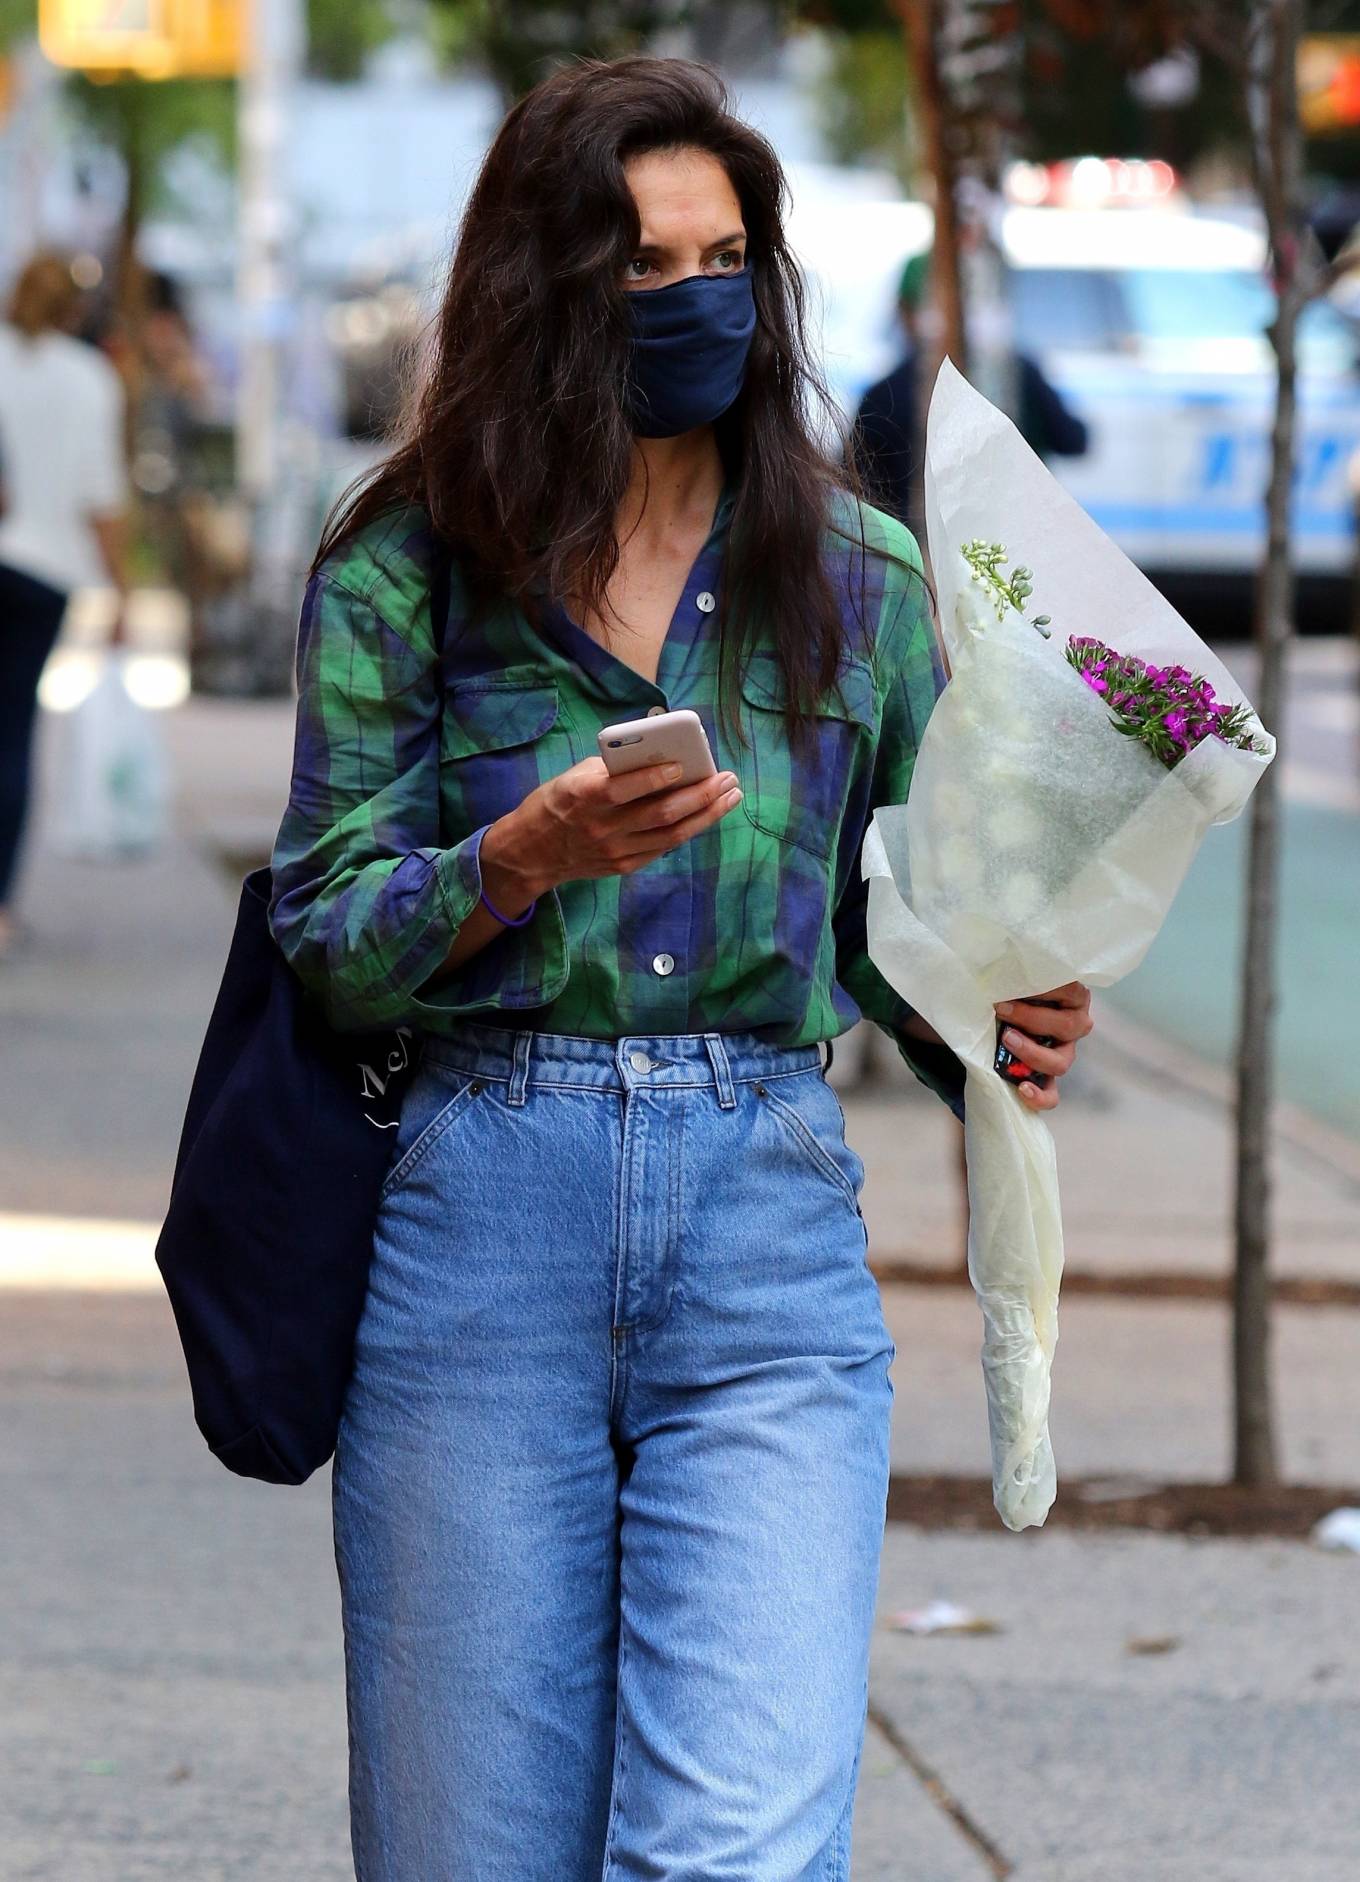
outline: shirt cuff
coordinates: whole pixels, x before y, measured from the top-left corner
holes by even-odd
[[[494,1007],[533,1008],[548,1004],[562,993],[570,972],[569,947],[560,899],[555,887],[539,897],[531,920],[522,927],[504,928],[458,967],[417,989],[411,1000],[413,1016],[422,1027],[434,1033],[451,1029],[447,1023],[458,1015]],[[448,947],[482,896],[480,850],[487,824],[441,855],[435,869],[448,928]]]
[[[962,1123],[965,1117],[964,1098],[967,1071],[958,1056],[948,1045],[918,1039],[897,1031],[894,1035],[901,1057],[920,1082],[937,1095]]]

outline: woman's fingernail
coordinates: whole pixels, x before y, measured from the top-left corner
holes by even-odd
[[[1031,1083],[1027,1082],[1021,1084],[1019,1088],[1022,1094],[1031,1099],[1035,1098],[1039,1095],[1037,1087]]]
[[[997,1004],[996,1009],[997,1013],[1002,1016],[1008,1016],[1013,1012],[1014,1007],[1012,1002],[1002,1002]]]

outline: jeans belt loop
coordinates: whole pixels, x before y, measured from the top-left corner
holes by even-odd
[[[711,1032],[704,1035],[717,1089],[720,1107],[724,1109],[734,1109],[737,1103],[727,1050],[719,1033]]]
[[[523,1106],[526,1100],[527,1086],[534,1035],[531,1029],[516,1031],[514,1046],[514,1062],[509,1084],[507,1102],[513,1106]]]

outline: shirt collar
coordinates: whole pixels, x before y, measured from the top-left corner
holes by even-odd
[[[663,647],[657,681],[652,686],[653,693],[663,692],[666,685],[674,686],[696,639],[703,633],[709,614],[691,605],[698,593],[717,589],[726,550],[726,535],[736,496],[736,483],[728,475],[722,484],[709,534],[700,548]],[[543,626],[548,637],[611,698],[633,699],[649,684],[569,617],[560,600],[547,599],[543,609]]]

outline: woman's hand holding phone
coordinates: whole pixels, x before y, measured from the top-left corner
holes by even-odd
[[[1076,982],[1021,1000],[997,1003],[998,1045],[995,1070],[1016,1088],[1024,1102],[1033,1110],[1053,1109],[1059,1101],[1058,1080],[1072,1068],[1077,1042],[1093,1030],[1090,990],[1082,983]]]
[[[566,880],[630,874],[716,823],[742,800],[735,773],[720,770],[691,784],[676,784],[682,769],[677,762],[654,764],[612,777],[602,758],[591,756],[537,787],[515,810],[488,827],[480,850],[487,893],[498,906],[497,885],[505,892],[510,906],[522,895],[522,906]]]

